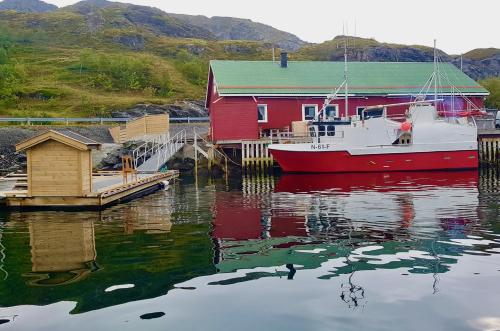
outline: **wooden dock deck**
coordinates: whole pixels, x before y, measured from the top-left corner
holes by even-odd
[[[101,209],[111,205],[129,201],[135,198],[151,193],[160,189],[163,181],[169,181],[178,177],[178,171],[172,170],[163,173],[151,174],[139,174],[136,180],[125,183],[121,174],[112,174],[104,176],[95,174],[92,178],[93,184],[93,191],[86,195],[81,197],[56,196],[34,197],[30,197],[27,190],[16,190],[6,191],[1,194],[4,196],[3,202],[6,207],[19,209],[38,208],[76,208]]]

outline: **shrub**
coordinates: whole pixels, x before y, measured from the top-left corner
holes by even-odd
[[[3,47],[0,46],[0,65],[6,64],[8,59],[7,52],[7,50]]]
[[[10,100],[15,98],[17,93],[21,90],[22,84],[25,79],[26,74],[23,66],[17,65],[0,64],[0,99]]]
[[[489,78],[480,82],[490,93],[485,102],[485,107],[490,108],[500,109],[500,78]]]
[[[108,91],[134,91],[147,90],[150,94],[153,90],[156,95],[167,96],[171,91],[171,82],[167,71],[163,69],[161,63],[154,62],[151,57],[134,55],[106,55],[93,52],[94,51],[86,50],[80,54],[80,64],[69,69],[73,71],[78,71],[84,74],[90,86],[97,88],[101,88]]]
[[[206,70],[206,66],[204,63],[196,61],[192,61],[184,63],[179,65],[179,69],[189,82],[196,85],[201,86],[207,85],[206,84],[207,75]]]

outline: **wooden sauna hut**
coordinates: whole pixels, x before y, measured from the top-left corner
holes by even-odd
[[[71,131],[52,131],[52,130],[26,140],[16,145],[17,152],[26,151],[27,157],[27,168],[28,184],[27,197],[83,197],[92,192],[92,149],[99,149],[101,145],[97,142],[75,133]]]

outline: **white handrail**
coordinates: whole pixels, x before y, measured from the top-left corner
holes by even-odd
[[[155,155],[157,156],[157,161],[156,168],[153,170],[157,171],[187,142],[187,135],[186,130],[182,130],[172,137],[171,138],[169,133],[156,136],[148,140],[137,148],[133,150],[132,155],[135,169],[138,169],[142,163],[143,164]]]

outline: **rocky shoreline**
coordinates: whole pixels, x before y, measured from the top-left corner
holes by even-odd
[[[23,171],[26,169],[26,156],[22,153],[16,153],[15,146],[17,143],[30,138],[48,130],[70,130],[89,138],[104,144],[109,144],[114,142],[108,130],[109,126],[11,126],[9,127],[0,127],[0,174]]]
[[[113,111],[110,115],[114,118],[130,118],[141,117],[145,115],[170,114],[168,115],[173,118],[178,117],[208,117],[208,113],[206,109],[203,101],[182,101],[174,104],[166,105],[144,104],[138,104],[131,108],[124,110]]]
[[[98,126],[20,126],[0,127],[0,175],[15,172],[26,172],[26,157],[24,153],[16,153],[15,149],[15,145],[20,142],[48,130],[70,130],[101,143],[102,147],[101,151],[97,151],[93,154],[94,162],[94,166],[96,170],[121,170],[121,156],[129,153],[143,142],[129,142],[123,145],[115,144],[109,132],[109,126]],[[188,137],[192,137],[194,127],[200,135],[208,132],[208,123],[182,123],[180,124],[171,124],[170,129],[171,134],[173,135],[182,130],[186,130]],[[194,167],[194,155],[188,153],[177,155],[169,165],[169,169],[176,169],[182,171],[191,171]]]

